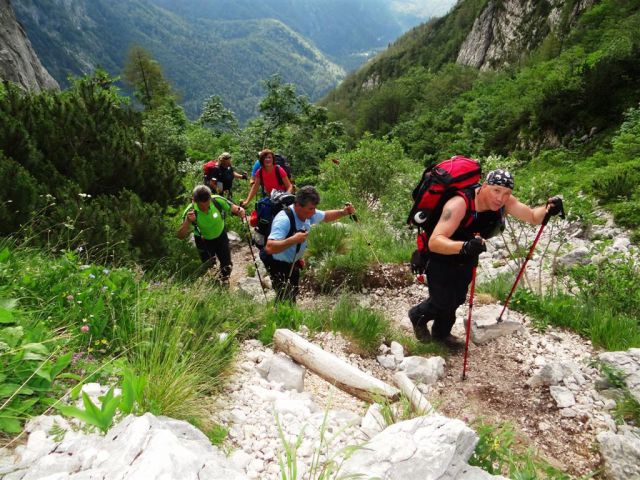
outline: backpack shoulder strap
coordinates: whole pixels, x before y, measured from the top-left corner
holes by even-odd
[[[284,184],[281,173],[281,168],[279,165],[275,164],[274,165],[275,173],[279,184],[282,186],[284,186]]]
[[[289,232],[288,233],[286,238],[288,238],[294,235],[295,234],[296,224],[294,216],[294,214],[291,208],[287,206],[287,207],[284,208],[285,213],[289,220],[290,224]]]
[[[460,190],[456,193],[457,196],[461,196],[464,199],[467,209],[464,217],[460,224],[461,227],[466,227],[470,225],[475,218],[477,213],[475,206],[475,189],[479,186],[476,184],[467,188]]]
[[[257,172],[258,175],[260,179],[260,185],[262,193],[262,196],[265,197],[267,196],[266,193],[264,185],[263,168],[264,167],[260,166]]]
[[[220,202],[221,201],[227,202],[227,204],[229,204],[228,200],[225,198],[218,195],[212,195],[211,198],[212,198],[212,202],[215,206],[215,207],[220,213],[224,221],[226,216],[226,211]]]

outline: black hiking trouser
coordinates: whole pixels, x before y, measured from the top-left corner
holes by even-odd
[[[288,301],[292,303],[296,303],[296,298],[299,291],[299,286],[300,270],[297,261],[294,265],[292,270],[292,264],[274,259],[272,256],[266,254],[262,250],[260,257],[271,279],[273,287],[276,293],[276,303]]]
[[[449,335],[456,320],[455,314],[458,307],[465,302],[469,285],[471,281],[474,263],[456,263],[436,258],[431,258],[428,263],[426,271],[429,293],[429,297],[419,304],[410,309],[409,314],[413,321],[420,325],[425,325],[431,320],[435,321],[432,326],[431,333],[434,338],[445,338]]]
[[[210,268],[216,264],[216,257],[220,264],[220,280],[225,283],[228,282],[232,267],[231,255],[227,233],[223,231],[221,235],[214,239],[204,239],[199,236],[194,236],[195,243],[202,262],[206,268]]]

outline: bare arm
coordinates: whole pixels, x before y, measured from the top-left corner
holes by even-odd
[[[288,177],[289,176],[284,175],[282,178],[283,183],[288,193],[292,193],[293,191],[293,186],[291,182]]]
[[[183,222],[178,230],[176,235],[180,239],[184,239],[188,234],[190,229],[190,225],[195,221],[196,215],[194,211],[189,211]]]
[[[435,253],[447,255],[453,255],[459,253],[463,245],[464,241],[451,240],[451,237],[459,227],[466,213],[466,203],[462,197],[456,196],[448,201],[445,205],[441,216],[429,240],[429,250]]]
[[[301,231],[296,233],[292,236],[281,240],[268,239],[265,248],[266,253],[271,255],[276,253],[280,253],[290,247],[290,246],[303,243],[307,238],[309,232],[303,232]]]
[[[345,216],[355,214],[355,209],[350,203],[345,205],[343,209],[325,211],[325,216],[322,222],[330,222],[336,220]]]
[[[240,205],[243,206],[247,205],[255,196],[259,187],[261,184],[260,180],[258,177],[254,177],[255,179],[250,191],[245,200],[240,202]]]
[[[539,225],[541,224],[548,209],[548,206],[540,206],[532,208],[522,203],[515,197],[511,195],[505,206],[505,212],[525,222],[535,225]]]

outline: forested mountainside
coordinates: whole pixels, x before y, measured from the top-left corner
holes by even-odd
[[[384,48],[403,32],[417,24],[420,20],[415,13],[397,10],[389,0],[297,0],[267,0],[259,2],[252,0],[152,0],[153,3],[189,19],[206,19],[222,21],[277,19],[309,40],[321,51],[332,60],[347,70],[357,67],[369,56]]]
[[[638,102],[637,38],[638,2],[606,1],[544,1],[540,2],[465,0],[458,3],[449,15],[413,29],[375,59],[347,78],[323,101],[337,118],[348,120],[357,136],[366,130],[381,135],[392,133],[402,138],[413,154],[419,157],[441,156],[457,138],[482,129],[482,138],[474,138],[468,148],[477,155],[490,152],[505,153],[542,142],[557,144],[564,137],[581,136],[596,127],[599,131],[620,123],[624,110]],[[437,139],[446,130],[448,138]]]
[[[638,134],[637,117],[640,92],[640,2],[615,0],[587,1],[461,0],[448,15],[413,29],[376,58],[348,77],[320,103],[328,107],[332,118],[345,122],[353,138],[361,138],[365,132],[399,141],[410,156],[427,164],[458,153],[479,157],[490,155],[503,156],[564,186],[567,193],[589,191],[612,208],[618,221],[632,227],[638,224],[636,212],[640,201],[637,149],[620,148],[614,135],[622,131],[631,138]]]
[[[387,2],[380,0],[374,5],[358,0],[328,3],[309,0],[302,2],[271,1],[267,2],[184,1],[180,2],[157,0],[75,1],[14,0],[13,6],[43,64],[63,86],[69,85],[67,76],[91,73],[98,65],[114,76],[122,72],[128,48],[135,42],[150,51],[162,66],[167,77],[182,94],[181,102],[190,118],[200,113],[204,99],[218,94],[242,121],[255,115],[255,105],[263,92],[259,82],[275,74],[280,74],[284,80],[297,85],[299,93],[316,100],[339,82],[348,70],[365,61],[368,54],[382,48],[403,32],[403,24],[393,16]],[[419,20],[410,14],[414,25]]]

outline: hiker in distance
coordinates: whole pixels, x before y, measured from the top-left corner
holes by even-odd
[[[227,284],[232,268],[231,256],[228,238],[225,227],[225,217],[228,212],[245,219],[245,209],[231,203],[223,197],[216,195],[212,195],[211,190],[206,185],[199,185],[193,190],[192,203],[185,210],[183,214],[183,221],[177,232],[178,238],[184,239],[190,232],[194,232],[194,239],[201,260],[206,267],[214,266],[217,258],[220,264],[220,279],[223,284]]]
[[[223,152],[218,158],[217,166],[213,167],[206,178],[205,184],[218,193],[232,200],[232,191],[234,179],[241,179],[248,180],[247,173],[240,173],[236,172],[231,164],[232,155],[227,152]]]
[[[428,341],[431,337],[451,348],[461,348],[465,344],[450,334],[456,319],[455,312],[465,301],[473,270],[477,264],[479,255],[486,250],[485,240],[499,233],[504,228],[504,217],[508,214],[529,224],[540,225],[547,213],[551,216],[562,212],[562,199],[556,196],[549,199],[545,205],[532,208],[522,203],[512,195],[515,178],[507,171],[498,169],[488,173],[483,184],[467,190],[460,190],[445,203],[441,214],[428,240],[429,258],[426,270],[429,293],[428,298],[410,309],[408,314],[417,338],[422,341]],[[426,323],[434,320],[430,334]]]
[[[289,192],[293,192],[293,186],[287,175],[286,171],[281,167],[275,164],[274,153],[268,149],[260,151],[259,157],[260,167],[255,173],[254,182],[246,199],[240,202],[240,206],[245,207],[254,198],[259,188],[261,188],[263,197],[270,195],[272,190],[280,190]]]
[[[276,295],[276,302],[288,301],[295,303],[298,291],[301,262],[307,243],[308,234],[312,225],[321,222],[330,222],[355,213],[354,207],[348,202],[343,209],[329,210],[325,211],[317,210],[317,206],[320,202],[320,196],[313,186],[304,186],[295,194],[295,203],[279,212],[274,219],[265,248],[261,251],[260,256],[271,278]]]

